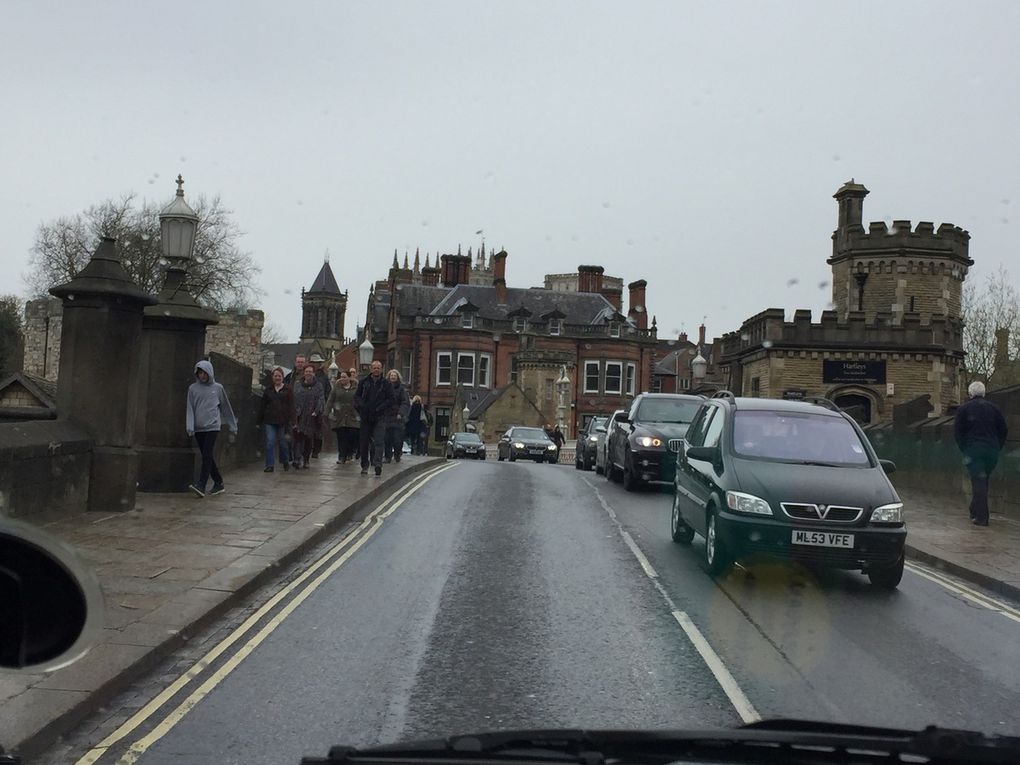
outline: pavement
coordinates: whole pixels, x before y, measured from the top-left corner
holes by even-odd
[[[105,603],[105,625],[95,645],[82,660],[50,674],[0,673],[0,746],[27,755],[40,750],[110,699],[134,679],[144,674],[194,633],[261,586],[303,552],[340,529],[361,508],[378,500],[415,474],[442,460],[405,455],[399,464],[384,465],[383,476],[361,476],[357,464],[337,465],[335,454],[324,453],[308,470],[264,473],[261,464],[225,472],[226,494],[200,499],[188,494],[139,494],[135,510],[106,516],[90,513],[41,521],[38,525],[71,545],[98,577]]]
[[[107,623],[97,644],[82,661],[49,675],[0,675],[0,744],[27,754],[39,752],[154,667],[195,633],[262,586],[303,553],[341,529],[360,509],[370,505],[411,476],[441,460],[406,456],[400,465],[387,465],[382,479],[360,476],[356,466],[337,467],[333,456],[324,454],[308,471],[264,474],[259,464],[227,474],[227,494],[200,500],[187,495],[140,495],[135,511],[107,516],[87,514],[40,524],[72,545],[97,574],[104,593]],[[908,553],[913,558],[1011,598],[1020,598],[1020,524],[993,513],[988,529],[971,526],[965,508],[946,507],[936,496],[901,490],[908,514]],[[459,490],[466,508],[499,496],[499,481],[514,475],[505,492],[517,500],[513,508],[490,502],[489,524],[499,527],[490,539],[479,526],[473,544],[485,552],[477,561],[501,559],[500,546],[513,537],[517,526],[500,519],[499,512],[511,517],[538,502],[533,512],[551,512],[539,500],[546,491],[565,495],[553,506],[561,513],[565,502],[595,507],[589,488],[583,497],[563,484],[565,474],[577,485],[589,482],[605,493],[614,492],[614,506],[633,515],[634,537],[654,540],[660,555],[675,556],[676,547],[663,539],[659,509],[662,498],[654,493],[629,494],[591,473],[575,472],[572,467],[532,466],[552,473],[497,473],[509,463],[465,464],[458,472],[471,480]],[[391,591],[368,598],[368,604],[390,598],[411,608],[411,601],[393,594],[416,577],[413,567],[392,581]],[[578,517],[575,523],[557,522],[549,538],[570,538],[575,546],[584,521]],[[573,590],[582,592],[588,581],[606,582],[620,573],[601,569],[577,578]],[[473,586],[480,601],[503,586],[499,578]],[[479,609],[479,601],[466,601],[450,619],[462,619]],[[471,570],[462,560],[444,563],[446,574]],[[516,611],[505,620],[504,628],[535,617]],[[535,609],[563,595],[540,591]],[[561,582],[573,581],[573,568],[555,572]],[[428,541],[430,524],[408,538]],[[431,511],[441,522],[449,502]],[[516,565],[551,566],[539,558]],[[445,559],[440,555],[421,566],[439,566]],[[458,524],[466,523],[463,506],[455,513]],[[554,558],[565,553],[559,546],[546,552]],[[621,626],[629,616],[619,612],[613,620]],[[589,606],[596,612],[605,608],[605,599]],[[529,541],[547,536],[532,529]],[[409,555],[400,544],[393,555]],[[587,542],[594,549],[603,544],[593,538]],[[540,638],[550,625],[537,625]],[[613,638],[607,633],[601,643],[608,646]],[[527,582],[532,591],[545,585]],[[433,586],[445,576],[438,570]],[[370,630],[360,637],[371,642]],[[392,726],[381,732],[398,733]],[[673,556],[663,565],[674,566]]]

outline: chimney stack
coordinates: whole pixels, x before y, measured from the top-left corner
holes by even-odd
[[[496,290],[497,302],[500,305],[507,305],[506,264],[507,254],[505,250],[501,250],[490,257],[493,265],[493,284]]]
[[[647,329],[648,325],[648,318],[645,303],[647,282],[642,279],[628,284],[629,294],[629,306],[628,317],[631,318],[639,329]]]
[[[594,293],[601,294],[603,289],[603,281],[604,267],[595,265],[580,265],[578,268],[578,292],[587,293]]]
[[[996,344],[995,347],[995,368],[1004,369],[1009,363],[1009,335],[1010,333],[1008,328],[996,328],[995,333]]]
[[[699,347],[704,347],[706,340],[706,327],[703,322],[699,327],[699,339],[698,343]]]
[[[688,342],[688,334],[685,332],[681,332],[678,339],[680,343],[684,343]]]
[[[456,287],[460,282],[460,256],[448,254],[441,255],[441,282],[444,287]]]
[[[618,312],[622,312],[622,288],[603,287],[601,293],[603,296],[614,308]]]

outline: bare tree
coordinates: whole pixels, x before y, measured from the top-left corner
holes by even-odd
[[[24,344],[23,301],[15,295],[1,295],[0,300],[0,374],[15,371],[22,368]]]
[[[159,217],[160,207],[147,201],[137,207],[135,194],[128,194],[116,200],[106,200],[71,217],[64,217],[40,224],[29,258],[29,271],[23,278],[34,296],[44,296],[51,287],[71,280],[84,268],[103,235],[117,238],[117,249],[126,270],[139,286],[155,294],[161,289],[166,264],[161,251]],[[192,261],[189,267],[188,287],[201,304],[219,310],[250,305],[260,293],[255,283],[260,269],[249,252],[241,250],[238,244],[242,232],[218,196],[207,198],[200,196],[189,201],[199,218]]]
[[[966,355],[966,365],[968,382],[976,379],[987,380],[995,370],[996,354],[996,329],[1008,329],[1010,338],[1009,357],[1015,359],[1020,352],[1020,296],[1005,267],[1001,265],[996,271],[988,275],[983,283],[966,282],[963,289],[962,312],[964,323],[963,342]]]

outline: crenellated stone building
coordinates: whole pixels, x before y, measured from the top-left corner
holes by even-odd
[[[781,398],[826,397],[864,422],[890,420],[893,405],[928,394],[936,417],[961,401],[964,359],[961,308],[962,284],[973,261],[968,257],[969,233],[946,222],[937,228],[929,222],[894,221],[891,231],[884,222],[871,223],[866,232],[862,223],[863,201],[869,190],[851,180],[837,191],[838,225],[832,236],[832,309],[824,311],[816,322],[809,310],[796,310],[791,321],[785,321],[786,311],[774,307],[746,319],[739,329],[718,339],[721,364],[728,369],[728,387],[739,395]]]

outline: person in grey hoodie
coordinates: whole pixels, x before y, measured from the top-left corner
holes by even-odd
[[[189,386],[187,398],[186,430],[189,437],[194,436],[201,454],[201,468],[199,480],[188,488],[199,497],[204,497],[207,481],[211,475],[213,481],[211,496],[224,492],[223,480],[213,456],[216,439],[223,424],[227,425],[232,438],[239,428],[223,385],[215,382],[213,366],[208,360],[202,360],[196,363],[195,372],[197,380]]]

